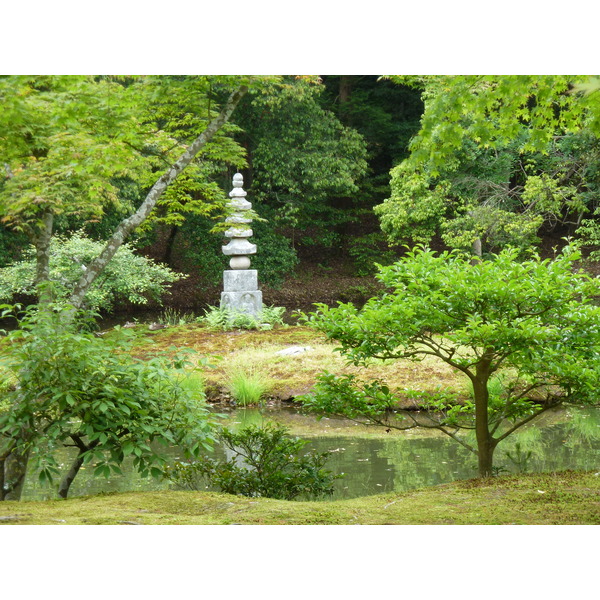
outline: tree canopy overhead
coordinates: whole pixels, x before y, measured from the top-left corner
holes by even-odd
[[[215,202],[214,185],[200,176],[214,169],[215,160],[225,164],[243,164],[243,150],[223,130],[236,106],[250,85],[261,85],[266,78],[224,77],[102,77],[80,76],[40,77],[9,76],[0,78],[0,98],[7,106],[0,119],[1,159],[7,176],[0,190],[0,212],[5,223],[28,234],[36,249],[37,265],[36,284],[49,280],[50,243],[57,217],[68,217],[86,225],[101,218],[108,206],[116,208],[121,220],[109,237],[102,253],[88,265],[73,289],[71,304],[80,307],[87,290],[128,235],[146,221],[159,201],[163,201],[163,213],[199,212]],[[120,192],[123,180],[132,182],[139,192],[123,196]],[[189,165],[184,185],[176,180]],[[177,182],[179,186],[166,197],[162,194]]]

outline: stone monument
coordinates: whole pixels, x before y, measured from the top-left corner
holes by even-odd
[[[231,199],[230,206],[232,213],[225,221],[232,226],[224,233],[229,240],[228,244],[223,246],[222,250],[225,255],[230,257],[230,270],[224,270],[223,279],[224,290],[221,294],[221,308],[257,316],[262,312],[262,293],[258,288],[257,270],[250,269],[250,260],[249,255],[256,254],[256,245],[247,241],[253,234],[250,224],[252,220],[246,213],[253,205],[244,198],[248,194],[243,189],[243,176],[237,172],[233,177],[233,189],[229,195]]]

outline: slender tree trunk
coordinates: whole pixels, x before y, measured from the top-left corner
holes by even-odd
[[[8,487],[6,483],[6,472],[5,468],[6,464],[6,461],[10,454],[14,445],[14,442],[8,442],[7,446],[3,450],[0,456],[0,501],[5,500],[5,497]]]
[[[488,414],[489,400],[488,382],[490,375],[490,362],[487,358],[483,357],[477,365],[475,375],[472,380],[475,404],[475,429],[478,453],[478,471],[479,477],[492,477],[493,455],[496,443],[489,430]]]
[[[340,105],[342,105],[349,101],[351,95],[352,85],[352,76],[345,75],[341,75],[339,82],[339,101]]]
[[[170,230],[166,243],[165,251],[163,258],[163,262],[169,266],[171,266],[172,256],[174,245],[175,240],[179,231],[179,227],[177,225],[173,225]]]
[[[20,500],[25,480],[29,455],[29,449],[23,452],[17,451],[11,451],[6,458],[2,461],[3,473],[1,478],[3,481],[2,500],[11,501],[16,501]]]
[[[73,433],[70,436],[79,451],[69,470],[60,483],[58,493],[59,497],[63,498],[67,498],[70,487],[73,481],[77,475],[84,461],[84,453],[92,449],[98,445],[98,440],[85,444],[81,436]]]
[[[147,218],[165,189],[171,185],[197,154],[212,138],[215,134],[228,120],[239,102],[248,90],[247,86],[240,86],[229,98],[221,112],[194,141],[169,170],[162,175],[156,182],[137,211],[118,225],[112,236],[107,242],[100,255],[91,262],[76,285],[70,297],[70,303],[77,309],[82,306],[86,292],[109,262],[130,233],[140,225]]]
[[[52,212],[47,211],[42,214],[41,228],[33,240],[36,252],[36,269],[35,284],[38,290],[39,304],[42,306],[49,304],[52,300],[52,292],[47,286],[50,280],[50,246],[53,230],[53,222],[54,216]]]
[[[353,79],[352,76],[345,75],[341,75],[339,80],[338,97],[338,116],[343,123],[347,125],[351,125],[348,113],[348,103],[351,96]]]
[[[71,465],[69,470],[62,480],[59,487],[58,492],[59,497],[66,499],[71,485],[73,481],[77,475],[83,463],[82,453],[81,449],[78,455]]]
[[[482,252],[482,241],[481,237],[477,237],[474,241],[472,245],[472,252],[474,257],[471,261],[471,264],[476,264],[481,262]],[[468,213],[470,217],[475,218],[475,214],[471,211]]]

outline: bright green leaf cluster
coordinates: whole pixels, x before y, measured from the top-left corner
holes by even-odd
[[[86,296],[86,306],[93,311],[113,309],[120,300],[138,304],[147,304],[149,297],[159,301],[169,285],[183,277],[167,267],[156,263],[136,253],[129,244],[123,244],[97,281],[93,285]],[[89,239],[80,231],[69,237],[55,236],[51,242],[50,253],[50,280],[57,298],[66,299],[84,269],[102,250],[103,244]],[[25,251],[23,260],[0,269],[0,299],[10,302],[14,295],[36,296],[35,277],[35,250],[30,248]]]
[[[263,497],[293,500],[297,498],[316,498],[333,494],[333,481],[339,478],[323,467],[329,457],[329,453],[300,452],[307,442],[290,436],[288,430],[280,425],[267,424],[262,427],[252,426],[236,431],[223,428],[218,435],[218,440],[230,451],[231,459],[217,460],[202,457],[197,461],[189,463],[178,463],[167,469],[167,477],[186,489],[201,490],[209,483],[225,493],[254,497]]]

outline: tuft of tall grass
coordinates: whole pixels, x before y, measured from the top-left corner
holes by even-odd
[[[159,319],[159,322],[164,325],[171,326],[176,326],[185,325],[196,321],[196,316],[189,312],[183,312],[175,308],[167,307],[163,311]]]
[[[260,403],[273,387],[272,380],[260,372],[253,372],[238,368],[230,371],[225,386],[228,391],[237,404],[243,406],[256,405]]]

